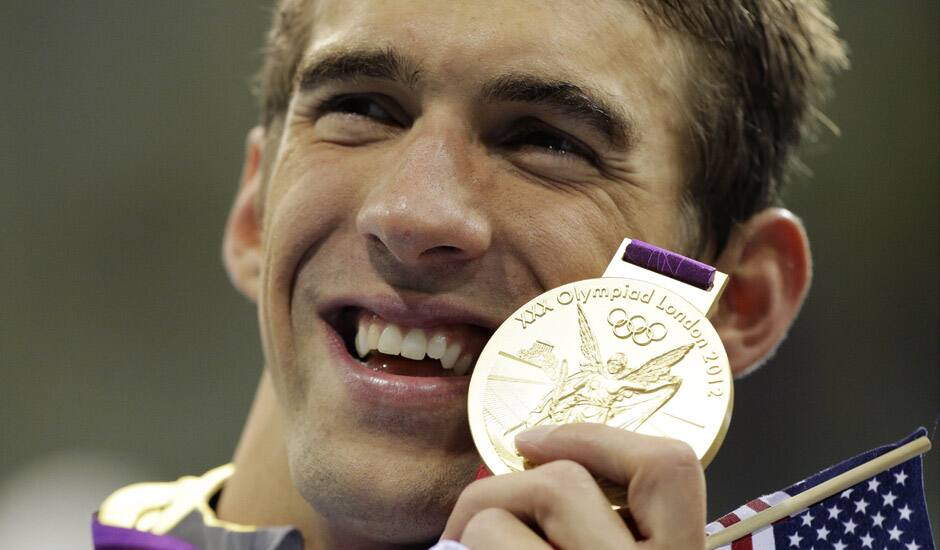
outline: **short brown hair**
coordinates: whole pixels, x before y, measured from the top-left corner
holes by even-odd
[[[691,54],[703,80],[691,96],[689,131],[696,154],[686,198],[701,230],[692,247],[699,255],[709,240],[718,251],[723,247],[732,227],[762,209],[780,202],[780,192],[792,168],[797,164],[797,148],[802,138],[813,133],[823,117],[819,107],[830,93],[832,73],[847,66],[846,46],[838,37],[824,0],[634,0],[653,23],[678,32],[693,46]],[[257,88],[261,103],[261,121],[270,134],[279,135],[293,88],[293,79],[309,39],[313,20],[313,0],[276,0],[276,8]]]

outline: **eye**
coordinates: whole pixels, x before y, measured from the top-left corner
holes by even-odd
[[[383,124],[398,126],[403,126],[402,117],[397,117],[390,113],[392,109],[383,105],[384,102],[373,96],[367,95],[351,95],[346,94],[332,97],[325,100],[315,109],[318,118],[332,113],[367,118]]]
[[[528,148],[536,148],[541,149],[550,154],[566,160],[578,160],[595,164],[595,156],[591,150],[576,139],[560,131],[549,128],[543,125],[528,124],[512,132],[504,142],[504,146],[511,150],[520,150]]]

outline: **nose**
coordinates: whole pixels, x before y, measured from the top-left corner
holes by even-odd
[[[383,248],[399,262],[411,266],[477,259],[490,247],[491,227],[481,208],[479,181],[475,176],[468,157],[470,144],[455,133],[445,131],[423,135],[412,142],[393,170],[378,176],[378,180],[369,191],[356,219],[358,232]]]

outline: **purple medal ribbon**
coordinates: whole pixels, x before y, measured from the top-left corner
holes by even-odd
[[[701,289],[706,290],[711,288],[716,270],[714,267],[639,240],[631,240],[624,253],[622,260],[683,282]]]
[[[92,522],[92,535],[95,550],[198,550],[197,547],[185,541],[169,535],[158,535],[134,529],[106,525],[99,522],[95,513]]]

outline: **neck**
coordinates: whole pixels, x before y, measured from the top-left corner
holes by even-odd
[[[234,456],[235,472],[227,482],[218,502],[217,513],[219,519],[236,523],[260,526],[293,526],[302,532],[307,550],[325,550],[334,548],[365,549],[382,548],[388,546],[357,535],[335,529],[306,502],[293,485],[290,477],[286,444],[286,433],[271,379],[266,368],[260,381],[249,415]]]

